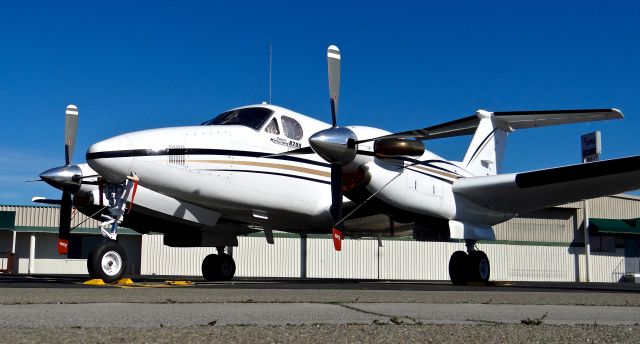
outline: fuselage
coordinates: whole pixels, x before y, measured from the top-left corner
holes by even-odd
[[[119,183],[132,173],[139,177],[141,186],[173,198],[219,212],[224,219],[271,227],[275,229],[300,232],[325,232],[330,229],[333,222],[329,209],[331,204],[330,183],[330,165],[316,154],[292,155],[274,155],[307,146],[309,136],[331,125],[274,105],[256,105],[231,110],[200,126],[180,127],[145,130],[117,136],[92,145],[87,152],[87,163],[109,182]],[[343,169],[346,173],[362,169],[368,176],[365,193],[389,205],[389,213],[400,211],[410,214],[448,219],[456,218],[456,204],[451,188],[453,181],[471,175],[454,162],[449,162],[426,150],[420,159],[375,159],[372,145],[363,144],[358,147],[358,157]],[[348,127],[360,138],[376,137],[389,132],[369,127]]]

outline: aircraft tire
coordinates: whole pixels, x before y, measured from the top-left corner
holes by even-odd
[[[449,263],[449,274],[451,281],[454,285],[466,285],[468,276],[467,273],[467,267],[470,259],[466,252],[462,251],[457,251],[452,254]]]
[[[232,256],[227,254],[223,254],[218,257],[220,257],[219,270],[219,274],[220,280],[227,281],[231,280],[235,276],[236,267],[235,262]]]
[[[230,280],[234,277],[236,269],[235,261],[232,256],[225,254],[210,254],[203,260],[202,269],[203,277],[208,281],[226,281]]]
[[[489,281],[490,275],[490,265],[489,260],[486,254],[482,251],[474,251],[469,254],[468,267],[468,279],[472,281],[477,281],[485,283]]]
[[[115,241],[111,240],[107,240],[96,247],[91,251],[87,260],[87,267],[90,277],[96,279],[101,279],[106,283],[112,283],[122,278],[126,274],[128,263],[126,253],[122,246]]]
[[[210,281],[216,281],[220,280],[219,272],[220,270],[220,257],[216,254],[211,254],[206,256],[202,264],[202,273],[205,280]]]

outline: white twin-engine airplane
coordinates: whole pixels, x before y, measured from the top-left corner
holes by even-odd
[[[499,174],[507,134],[517,129],[621,118],[623,113],[615,109],[496,112],[479,110],[472,116],[426,128],[393,134],[381,129],[359,126],[339,127],[336,121],[339,94],[340,54],[336,46],[327,48],[332,125],[281,107],[267,104],[246,106],[227,111],[198,126],[164,128],[128,133],[93,144],[86,153],[87,164],[70,165],[77,124],[77,107],[69,105],[66,115],[66,165],[43,172],[40,178],[63,191],[62,200],[38,200],[61,205],[58,249],[61,254],[67,253],[72,206],[102,222],[100,228],[106,240],[92,251],[87,262],[89,275],[110,282],[121,278],[127,269],[126,253],[117,242],[118,225],[123,225],[142,233],[163,232],[165,245],[183,247],[217,247],[218,254],[207,255],[202,264],[202,273],[207,280],[230,280],[235,272],[235,262],[225,248],[238,245],[237,236],[263,230],[268,243],[273,243],[273,230],[301,233],[332,233],[336,250],[340,251],[342,235],[353,237],[413,236],[418,241],[437,241],[464,240],[467,250],[454,252],[449,263],[450,279],[456,284],[490,280],[490,265],[487,256],[475,246],[478,240],[496,240],[492,225],[506,221],[522,213],[568,202],[632,190],[640,188],[640,156],[519,173]],[[474,135],[462,162],[448,161],[425,149],[422,141],[460,135]]]

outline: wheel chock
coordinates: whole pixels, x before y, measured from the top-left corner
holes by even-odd
[[[173,286],[188,286],[192,285],[192,282],[190,281],[165,281],[165,284]]]
[[[101,279],[93,279],[83,282],[84,285],[106,285],[106,283]]]
[[[115,282],[114,284],[119,285],[131,285],[135,283],[129,278],[124,278]]]

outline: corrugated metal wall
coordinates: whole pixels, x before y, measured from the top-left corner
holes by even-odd
[[[45,206],[0,206],[0,211],[13,211],[16,213],[15,226],[30,227],[59,227],[59,207]],[[98,221],[90,218],[75,210],[74,211],[72,221],[72,227],[74,227],[81,223],[83,228],[98,228]]]
[[[383,240],[383,246],[379,248],[377,240],[343,240],[341,252],[335,252],[331,239],[307,239],[307,278],[320,278],[427,280],[448,280],[448,260],[455,250],[464,250],[464,245],[460,243],[420,242],[404,240]],[[486,252],[492,264],[491,276],[493,281],[557,281],[572,282],[584,280],[585,261],[582,248],[494,244],[483,244],[478,247]],[[239,247],[235,249],[233,254],[237,264],[237,277],[300,277],[300,238],[276,238],[275,245],[269,245],[263,237],[239,238]],[[170,248],[162,245],[162,235],[144,235],[141,272],[148,275],[174,275],[201,276],[200,265],[206,254],[215,253],[215,249],[191,248]],[[591,254],[590,273],[592,282],[618,282],[625,272],[624,253],[622,249],[614,254]]]

